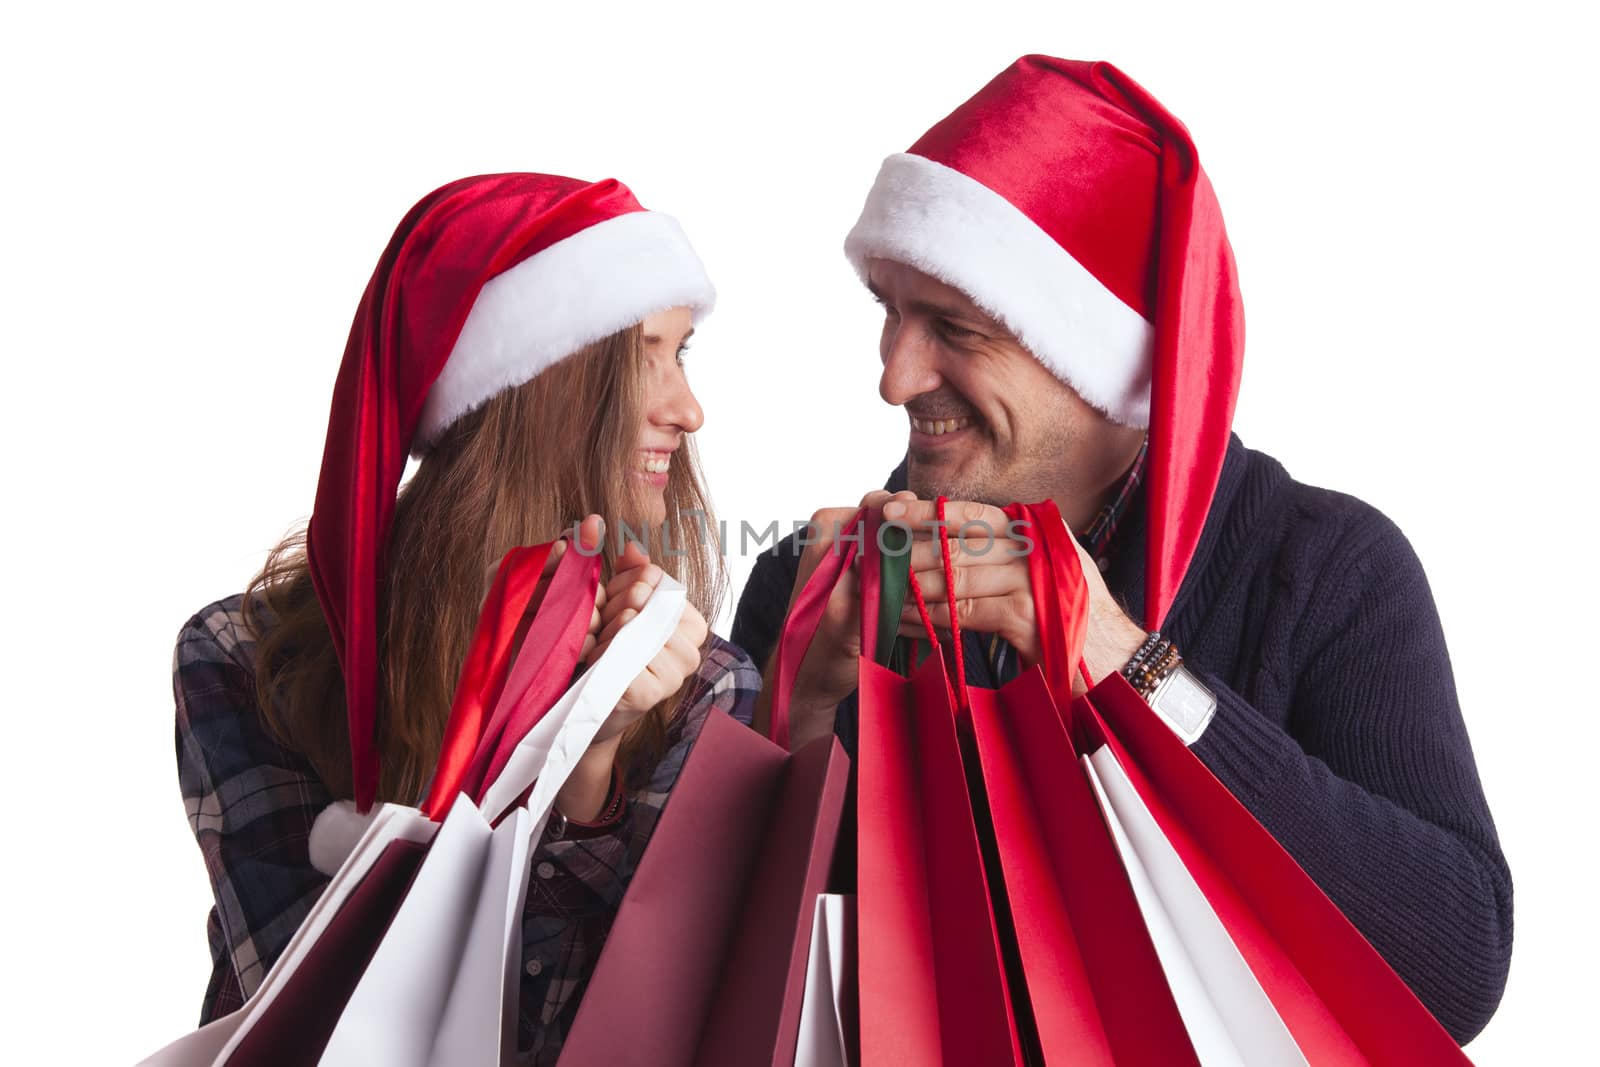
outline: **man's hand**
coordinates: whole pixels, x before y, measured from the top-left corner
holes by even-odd
[[[790,699],[790,750],[797,750],[811,740],[831,734],[839,702],[855,690],[857,683],[857,660],[860,655],[860,585],[855,568],[843,574],[826,605],[818,629],[798,671]],[[791,611],[796,597],[829,554],[837,550],[836,537],[860,508],[821,509],[812,516],[808,545],[803,552],[790,601]],[[755,710],[755,726],[764,733],[769,731],[772,687],[776,684],[769,662],[765,682]],[[891,500],[915,500],[910,492],[895,494],[877,489],[865,495],[859,507],[876,508]]]
[[[934,501],[895,501],[884,506],[884,519],[903,523],[912,529],[911,567],[924,594],[933,626],[947,636],[950,632],[950,604],[953,598],[961,628],[978,633],[997,634],[1016,649],[1025,667],[1037,663],[1042,652],[1028,570],[1028,542],[1010,533],[1010,520],[1001,509],[979,503],[948,501],[945,508],[955,586],[954,597],[947,591]],[[1073,536],[1089,593],[1089,616],[1083,656],[1094,680],[1121,669],[1146,637],[1145,632],[1125,614],[1110,593],[1094,561]],[[901,633],[911,638],[925,635],[915,602],[909,598],[901,621]]]

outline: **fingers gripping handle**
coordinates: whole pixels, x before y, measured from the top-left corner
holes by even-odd
[[[861,540],[854,539],[841,543],[836,541],[795,597],[776,646],[772,681],[775,687],[771,702],[770,740],[785,748],[789,747],[792,690],[801,665],[818,629],[829,599],[857,555]],[[851,529],[859,529],[867,514],[863,507],[850,522]]]
[[[1040,638],[1041,664],[1047,680],[1059,693],[1070,693],[1072,672],[1081,671],[1087,684],[1092,685],[1082,658],[1088,619],[1088,589],[1077,549],[1054,502],[1047,500],[1033,505],[1013,504],[1005,510],[1009,518],[1026,522],[1033,544],[1028,556],[1029,577]]]

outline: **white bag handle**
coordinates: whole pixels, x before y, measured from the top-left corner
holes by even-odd
[[[539,840],[556,794],[634,679],[643,671],[672,637],[688,599],[683,583],[664,575],[642,611],[619,630],[603,656],[594,662],[516,747],[499,776],[487,789],[480,810],[493,823],[535,782],[527,806],[534,818],[533,838]]]

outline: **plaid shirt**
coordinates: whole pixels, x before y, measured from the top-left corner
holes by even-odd
[[[254,695],[255,642],[241,618],[241,594],[203,608],[181,630],[174,655],[177,759],[181,792],[212,883],[215,901],[206,925],[214,967],[201,1012],[201,1024],[237,1009],[258,987],[330,880],[310,863],[308,841],[314,819],[334,799],[302,755],[279,744],[265,726]],[[640,788],[631,789],[619,823],[587,834],[575,826],[559,841],[547,834],[534,852],[524,918],[519,1063],[554,1063],[624,893],[687,754],[707,716],[715,709],[749,723],[761,677],[744,653],[713,635],[688,697],[670,730],[668,751]]]

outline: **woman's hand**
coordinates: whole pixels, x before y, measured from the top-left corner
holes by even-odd
[[[642,673],[634,679],[596,739],[598,743],[625,730],[644,713],[678,691],[699,668],[709,627],[693,604],[687,604],[673,634]],[[616,572],[606,587],[603,605],[599,613],[601,627],[596,647],[585,662],[592,662],[602,656],[623,626],[636,617],[653,594],[665,572],[650,561],[638,543],[630,542],[617,562]]]
[[[528,606],[528,614],[535,613],[542,602],[552,577],[560,561],[571,546],[564,537],[553,544]],[[601,585],[596,588],[596,598],[588,629],[580,651],[580,663],[587,662],[596,645],[601,627],[601,612],[607,587]],[[577,536],[584,551],[591,553],[599,552],[604,531],[604,520],[597,514],[590,514],[577,526]],[[483,598],[486,599],[500,565],[500,559],[487,566],[484,577]]]

